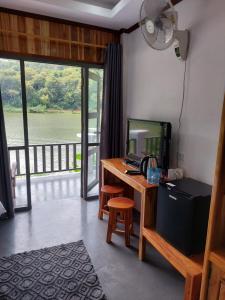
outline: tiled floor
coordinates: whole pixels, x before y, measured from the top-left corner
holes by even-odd
[[[113,235],[113,244],[109,245],[105,242],[106,232],[107,220],[101,221],[97,219],[98,201],[86,202],[79,197],[79,185],[68,182],[60,184],[50,181],[49,185],[52,189],[44,188],[38,189],[38,194],[33,200],[33,207],[32,211],[23,213],[17,213],[13,220],[5,221],[1,221],[0,226],[0,256],[7,256],[11,254],[75,241],[83,239],[86,245],[101,282],[104,290],[109,300],[179,300],[183,299],[184,280],[176,271],[172,269],[164,259],[151,248],[148,246],[148,253],[146,262],[139,262],[137,255],[137,249],[138,237],[132,237],[132,247],[128,249],[124,245],[124,241],[122,236]],[[135,230],[138,234],[138,225],[136,225]]]
[[[80,195],[80,173],[65,172],[63,173],[52,173],[48,175],[37,176],[31,176],[31,192],[32,204],[36,203],[40,203],[48,201],[53,201],[63,199],[72,199]],[[27,201],[27,197],[26,178],[16,178],[16,187],[15,191],[16,197],[16,207],[26,206]],[[90,195],[97,195],[98,191],[98,186],[96,186],[90,191]]]

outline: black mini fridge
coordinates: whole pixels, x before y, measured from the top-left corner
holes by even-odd
[[[211,194],[211,186],[189,178],[184,178],[184,179],[166,183],[160,183],[158,191],[156,223],[156,231],[164,238],[176,248],[188,256],[200,253],[204,250],[206,238],[209,213]]]

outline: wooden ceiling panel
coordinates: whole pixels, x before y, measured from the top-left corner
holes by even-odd
[[[105,49],[109,43],[118,42],[120,41],[119,32],[109,30],[109,31],[91,26],[82,26],[81,24],[57,22],[52,20],[33,18],[29,14],[29,16],[4,11],[0,12],[0,52],[4,53],[27,56],[31,55],[40,57],[55,58],[66,60],[71,60],[79,62],[84,62],[102,64],[104,63],[104,55]]]

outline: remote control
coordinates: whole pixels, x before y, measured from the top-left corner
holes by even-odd
[[[141,172],[137,170],[127,170],[126,169],[125,174],[132,175],[141,175]]]

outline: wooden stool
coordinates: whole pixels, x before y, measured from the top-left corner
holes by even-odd
[[[99,211],[98,215],[99,219],[103,220],[103,214],[107,214],[108,216],[109,212],[107,206],[107,201],[112,198],[123,195],[124,189],[124,188],[120,186],[114,185],[103,185],[101,188],[99,206]]]
[[[128,198],[122,197],[115,197],[117,198],[113,198],[108,201],[109,213],[109,217],[107,235],[107,243],[111,243],[112,233],[115,232],[125,233],[125,244],[128,248],[130,245],[130,236],[133,231],[133,208],[135,204],[134,201]],[[125,224],[125,230],[121,230],[117,229],[117,222]],[[123,216],[123,219],[117,220],[118,219],[118,215]]]

